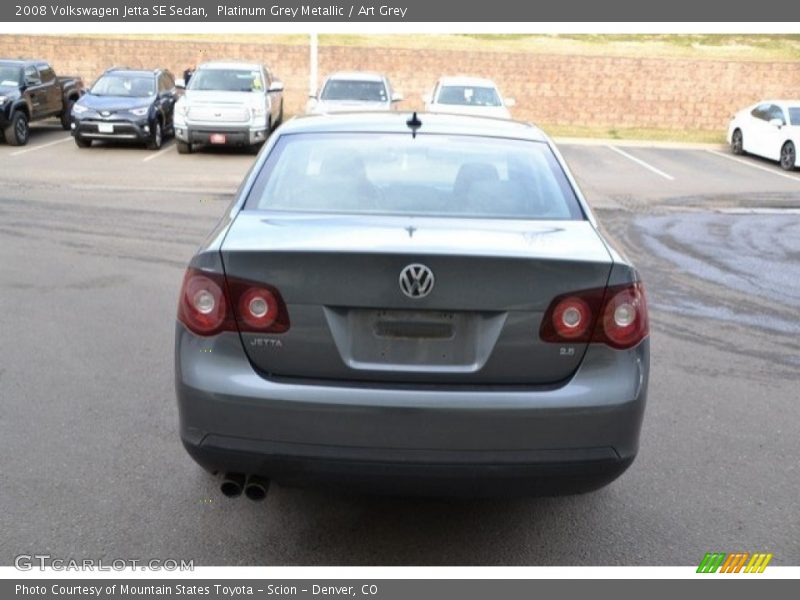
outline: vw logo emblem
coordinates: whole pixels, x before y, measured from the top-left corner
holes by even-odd
[[[402,292],[408,297],[414,299],[419,299],[428,296],[433,289],[435,280],[433,273],[427,266],[417,263],[406,266],[401,272],[399,278],[399,284]]]
[[[102,111],[101,114],[103,116],[110,116],[111,113],[108,111]]]

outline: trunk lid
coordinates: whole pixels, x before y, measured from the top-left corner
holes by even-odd
[[[244,211],[237,216],[223,243],[222,254],[226,275],[277,287],[287,305],[291,324],[289,331],[280,335],[242,334],[246,351],[255,368],[274,376],[409,383],[516,384],[552,383],[568,378],[580,363],[586,344],[559,345],[542,342],[539,338],[541,316],[555,296],[571,291],[605,286],[613,260],[592,225],[585,221],[532,221],[321,215]],[[434,275],[433,286],[427,296],[413,299],[401,291],[400,274],[409,265],[426,265]]]

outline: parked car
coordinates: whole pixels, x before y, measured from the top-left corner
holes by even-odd
[[[511,115],[508,109],[515,105],[515,100],[511,98],[503,98],[498,88],[494,82],[488,79],[469,77],[442,77],[435,85],[432,92],[425,99],[426,111],[431,112],[442,112],[454,114],[463,114],[510,119]]]
[[[636,269],[602,232],[553,142],[536,127],[511,121],[444,115],[389,112],[300,117],[284,124],[260,154],[227,214],[189,263],[180,292],[175,352],[176,385],[182,441],[192,457],[209,471],[225,473],[221,488],[226,495],[262,499],[271,479],[290,484],[329,482],[349,489],[442,495],[578,493],[603,486],[624,472],[636,455],[648,384],[649,358],[648,316],[643,285]]]
[[[69,116],[72,106],[80,97],[83,92],[83,81],[77,77],[58,77],[48,62],[36,60],[0,60],[0,128],[3,132],[7,144],[17,146],[24,145],[28,142],[31,122],[53,117],[59,118],[64,129],[68,130],[70,126]]]
[[[793,170],[797,165],[797,150],[800,145],[800,100],[775,100],[760,102],[736,113],[729,124],[727,138],[733,153],[738,155],[749,153],[777,161],[784,170]]]
[[[155,150],[160,149],[165,138],[174,134],[174,108],[178,97],[173,75],[166,69],[141,70],[115,67],[104,72],[87,93],[72,108],[72,134],[78,147],[89,148],[94,140],[134,141],[146,144],[149,149]]]
[[[283,83],[274,76],[267,67],[258,64],[238,62],[210,62],[199,65],[193,72],[185,93],[176,106],[176,132],[178,153],[191,153],[195,145],[202,144],[242,146],[257,149],[264,143],[269,135],[283,120]]]
[[[387,77],[381,74],[364,72],[338,72],[328,76],[320,89],[319,93],[310,97],[306,112],[312,114],[317,114],[352,111],[373,111],[392,110],[398,102],[402,101],[402,95],[394,91]]]

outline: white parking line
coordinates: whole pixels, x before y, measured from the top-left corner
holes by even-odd
[[[787,173],[781,172],[765,166],[755,163],[751,161],[717,151],[713,150],[706,150],[710,153],[751,167],[757,169],[782,177],[796,181],[800,181],[800,177],[794,176]]]
[[[608,145],[606,147],[612,150],[645,168],[662,177],[669,180],[674,180],[674,177],[636,157],[614,146]]]
[[[169,151],[173,148],[174,144],[167,145],[157,152],[151,154],[142,159],[142,162],[147,162],[152,160],[164,154]]]
[[[59,139],[55,141],[35,146],[28,147],[24,149],[16,151],[11,153],[10,156],[16,156],[32,152],[55,145],[71,140],[72,136],[71,135],[64,138]]]

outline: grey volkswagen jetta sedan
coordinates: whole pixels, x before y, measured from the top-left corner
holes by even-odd
[[[268,141],[220,223],[189,262],[180,294],[174,358],[181,438],[190,455],[207,470],[220,474],[223,494],[263,500],[271,480],[289,485],[332,484],[352,490],[407,494],[486,496],[578,493],[597,489],[619,476],[635,458],[646,397],[649,366],[648,317],[644,290],[636,269],[604,236],[557,149],[543,132],[529,124],[484,118],[426,114],[359,114],[301,117],[284,124]]]

